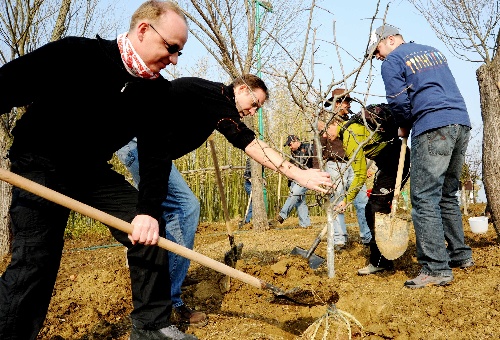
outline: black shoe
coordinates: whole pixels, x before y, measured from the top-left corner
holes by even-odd
[[[190,334],[186,334],[177,329],[178,328],[173,325],[166,327],[159,330],[148,330],[140,329],[133,327],[130,335],[129,340],[199,340],[196,336]]]
[[[192,310],[192,309],[185,305],[180,306],[175,308],[175,312],[176,311],[180,318],[182,323],[187,324],[194,327],[204,327],[208,323],[208,319],[207,315],[203,312],[197,311]]]

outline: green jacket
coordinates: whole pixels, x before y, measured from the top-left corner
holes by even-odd
[[[345,200],[346,203],[353,201],[363,185],[366,182],[367,164],[366,158],[373,159],[380,153],[387,144],[387,142],[382,142],[382,136],[376,131],[370,139],[371,131],[367,129],[364,125],[357,123],[353,123],[346,128],[342,137],[344,151],[349,159],[353,159],[352,166],[354,173],[354,178],[348,190]],[[338,129],[339,133],[341,128],[346,122],[339,123]],[[366,141],[367,141],[359,151],[357,152],[359,145]]]

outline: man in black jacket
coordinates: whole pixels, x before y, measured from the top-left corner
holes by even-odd
[[[193,77],[186,77],[173,80],[169,84],[169,111],[178,113],[169,116],[169,126],[175,127],[163,134],[163,144],[169,146],[166,151],[169,159],[174,160],[196,149],[203,144],[215,129],[223,135],[234,146],[244,151],[249,156],[267,168],[279,172],[298,183],[306,189],[311,189],[324,193],[328,192],[326,188],[332,186],[329,174],[318,169],[301,169],[285,159],[275,150],[270,147],[263,141],[256,138],[255,133],[244,124],[240,119],[248,115],[254,115],[268,98],[268,91],[264,82],[257,76],[250,74],[246,74],[237,78],[229,85]],[[140,162],[141,150],[138,149]]]
[[[15,107],[26,107],[26,111],[13,130],[14,142],[9,152],[13,172],[133,224],[133,231],[130,235],[110,227],[114,237],[128,248],[133,307],[131,339],[197,339],[181,332],[169,323],[172,306],[170,299],[167,251],[155,246],[159,236],[164,234],[164,228],[159,228],[162,201],[166,195],[170,164],[161,135],[160,127],[166,124],[163,98],[168,90],[159,72],[169,64],[176,64],[188,37],[186,18],[179,7],[171,1],[146,1],[133,13],[129,31],[112,40],[69,37],[45,45],[0,67],[0,113],[4,114]],[[70,210],[14,186],[10,211],[13,238],[11,263],[0,278],[0,339],[35,339],[45,319],[61,258],[64,232]],[[113,153],[136,136],[141,157],[141,184],[138,191],[111,168],[108,162]]]

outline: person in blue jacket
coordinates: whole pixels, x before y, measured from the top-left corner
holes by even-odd
[[[385,87],[387,101],[400,128],[399,135],[405,137],[411,132],[411,165],[410,186],[412,209],[412,218],[416,236],[417,258],[421,268],[419,275],[405,282],[404,286],[410,288],[420,288],[433,285],[447,285],[453,280],[452,268],[466,269],[474,265],[471,248],[465,244],[461,213],[456,193],[459,189],[460,178],[470,134],[471,124],[465,103],[443,53],[433,47],[414,43],[406,43],[398,29],[390,25],[385,24],[372,32],[367,58],[371,56],[382,61],[381,72]]]

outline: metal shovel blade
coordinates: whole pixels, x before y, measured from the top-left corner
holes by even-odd
[[[226,252],[224,256],[224,263],[229,266],[235,269],[237,261],[241,258],[242,249],[243,247],[243,243],[237,244],[239,245],[233,244],[231,248],[231,249]]]
[[[408,231],[409,227],[409,222],[395,216],[390,216],[393,214],[387,214],[375,213],[375,237],[377,245],[381,254],[389,260],[394,260],[402,256],[408,247],[409,239],[409,235]]]
[[[308,263],[311,269],[317,269],[325,260],[325,259],[313,253],[308,257],[308,251],[304,249],[299,247],[295,247],[291,252],[292,255],[299,255],[303,257],[304,258],[308,259]]]
[[[230,238],[230,243],[232,243],[231,249],[226,252],[224,256],[224,263],[230,267],[235,268],[237,262],[241,257],[242,250],[243,246],[243,242],[237,245],[234,243],[234,239]],[[230,290],[231,284],[230,276],[226,276],[221,279],[219,283],[219,287],[222,293],[226,293]]]

